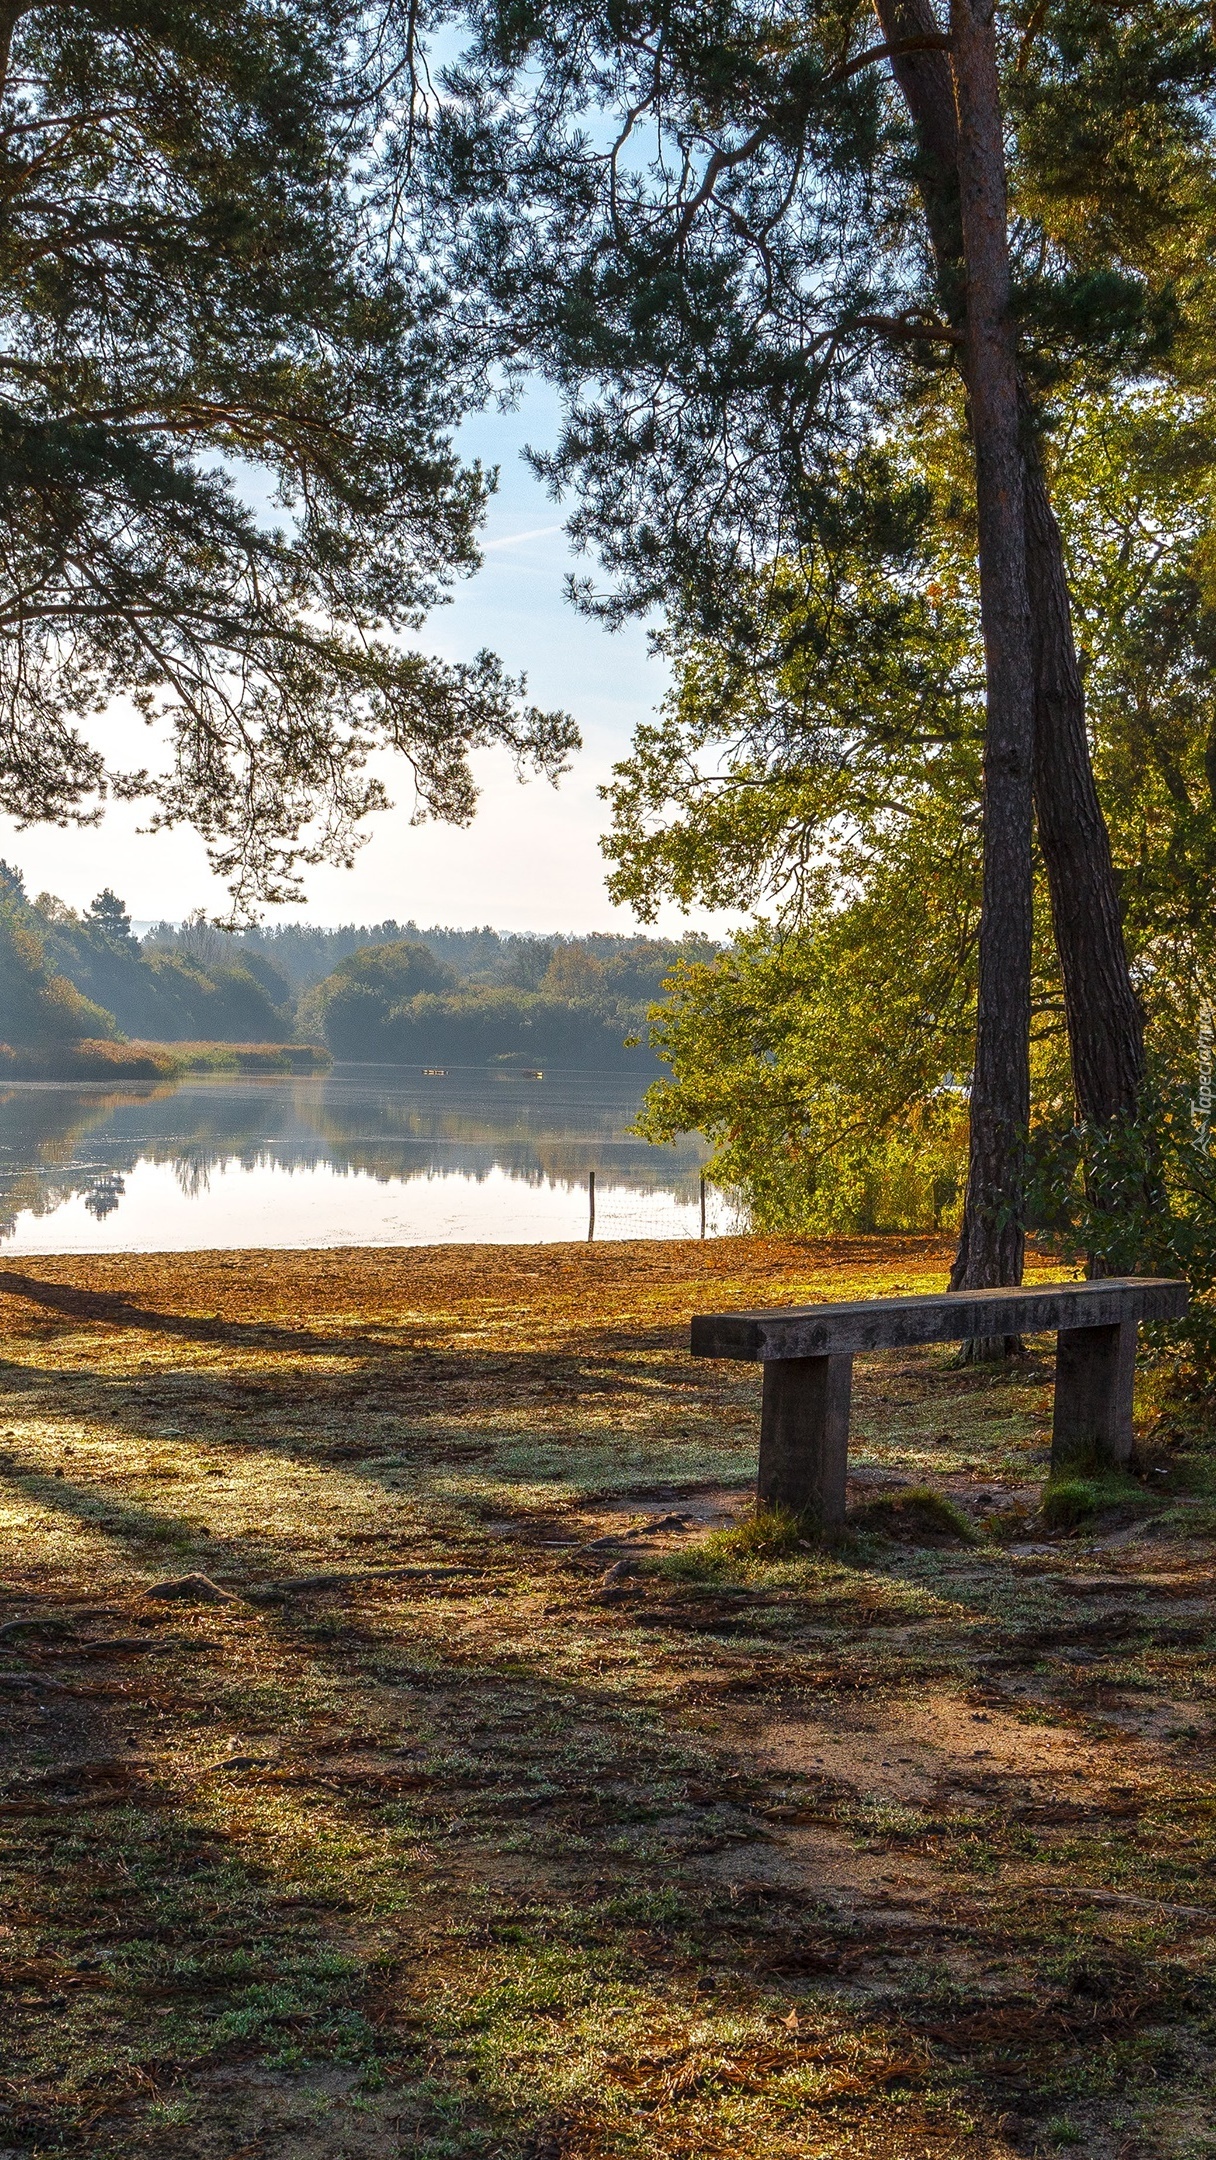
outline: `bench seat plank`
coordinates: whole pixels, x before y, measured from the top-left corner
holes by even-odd
[[[932,1342],[976,1340],[1060,1330],[1116,1327],[1129,1323],[1180,1318],[1187,1310],[1188,1284],[1164,1278],[1106,1278],[1014,1289],[1004,1288],[826,1303],[800,1308],[698,1315],[690,1322],[693,1355],[762,1361],[847,1355]]]

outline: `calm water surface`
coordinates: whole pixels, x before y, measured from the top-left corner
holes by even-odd
[[[689,1236],[699,1229],[699,1173],[705,1150],[697,1138],[656,1149],[630,1133],[644,1083],[618,1074],[560,1074],[537,1079],[469,1071],[426,1077],[416,1068],[339,1066],[330,1075],[304,1079],[199,1079],[172,1086],[23,1084],[0,1088],[0,1248],[9,1254],[563,1240],[586,1236],[588,1172],[596,1171],[596,1237]],[[726,1207],[710,1190],[710,1231],[730,1228]]]

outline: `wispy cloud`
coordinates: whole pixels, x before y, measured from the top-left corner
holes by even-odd
[[[490,552],[518,545],[525,542],[553,536],[562,532],[563,526],[557,524],[495,539],[483,543],[483,552]]]

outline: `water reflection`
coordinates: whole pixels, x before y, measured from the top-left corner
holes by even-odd
[[[424,1075],[414,1068],[338,1067],[331,1075],[308,1078],[201,1079],[171,1086],[135,1083],[116,1089],[50,1083],[0,1088],[0,1236],[9,1252],[209,1248],[241,1244],[312,1245],[577,1237],[584,1232],[587,1172],[597,1173],[597,1236],[686,1234],[697,1228],[701,1144],[694,1139],[656,1150],[629,1132],[642,1088],[630,1075],[565,1074],[537,1079],[473,1072]]]

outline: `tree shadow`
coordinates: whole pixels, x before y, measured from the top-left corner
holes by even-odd
[[[651,1991],[664,2027],[696,2026],[717,2063],[743,2048],[751,2091],[799,2066],[798,2034],[766,2030],[791,1997],[833,1999],[866,1957],[884,1952],[880,1920],[861,1932],[789,1886],[747,1878],[746,1852],[765,1848],[771,1781],[727,1742],[709,1763],[703,1744],[644,1717],[616,1683],[459,1645],[441,1612],[319,1613],[315,1603],[240,1617],[295,1679],[294,1700],[277,1722],[262,1700],[225,1716],[242,1754],[224,1785],[222,1738],[193,1751],[200,1662],[160,1658],[132,1702],[55,1701],[50,1761],[10,1782],[0,1802],[29,1810],[22,1871],[31,1914],[53,1875],[55,1895],[40,1922],[39,2017],[71,2055],[75,2007],[102,1971],[88,2032],[93,2076],[66,2085],[40,2078],[31,2040],[24,2136],[136,2131],[146,2096],[202,2095],[205,2115],[240,2101],[244,2142],[261,2128],[286,2047],[296,2105],[314,2087],[334,2104],[370,2068],[362,2120],[375,2122],[386,2070],[390,2121],[406,2103],[436,2133],[542,2139],[555,2105],[539,2076],[520,2081],[518,2057],[568,2011],[572,2046],[589,1986],[634,2007]],[[901,2016],[878,2001],[840,2042],[857,2096],[873,2055],[875,2100],[882,2101]],[[361,1912],[382,1904],[373,1951],[360,1946],[339,1854],[354,1856]],[[483,1971],[471,1984],[489,2007],[466,2022],[453,2012],[470,1985],[467,1953]],[[379,1663],[350,1699],[353,1659],[371,1649]],[[614,2055],[596,2074],[630,2090],[633,2072]],[[346,1723],[307,1706],[340,1690]],[[702,1864],[719,1850],[741,1864],[717,1876]],[[105,2068],[107,2052],[144,2075],[124,2081]],[[443,2061],[443,2105],[432,2101],[434,2060]],[[277,1809],[283,1820],[272,1857],[265,1826]],[[191,2139],[160,2150],[207,2151]],[[714,1994],[725,1987],[717,2033]]]
[[[141,1682],[107,1702],[56,1696],[19,1744],[122,1763],[130,1729],[146,1734],[147,1764],[97,1785],[20,1782],[19,1801],[48,1792],[60,1811],[29,1815],[29,1896],[54,1873],[64,1948],[37,1979],[43,2007],[84,1941],[104,1945],[117,2044],[168,2096],[202,2090],[212,2111],[238,2097],[253,2132],[285,2051],[325,2063],[390,2065],[391,2102],[430,2126],[429,2069],[442,2061],[446,2116],[473,2152],[483,2134],[542,2143],[553,2104],[519,2077],[519,2061],[560,2015],[574,2048],[587,1995],[619,1989],[675,2038],[650,2079],[656,2131],[678,2124],[679,2075],[709,2091],[723,2061],[758,2099],[800,2068],[798,2014],[841,2035],[841,2091],[855,2110],[872,2104],[879,2131],[893,2063],[911,2104],[943,2062],[1001,2105],[1037,2106],[1019,2070],[992,2057],[1009,2040],[1061,2061],[1076,2044],[1064,1982],[1029,2017],[1021,1981],[958,1997],[971,2020],[949,2041],[933,1963],[948,1949],[1033,1958],[1033,1942],[1002,1935],[1003,1919],[943,1899],[918,1937],[873,1898],[852,1917],[763,1863],[790,1812],[782,1774],[759,1766],[742,1719],[713,1742],[677,1728],[688,1688],[719,1689],[728,1708],[754,1685],[731,1644],[648,1643],[639,1685],[545,1657],[536,1602],[494,1607],[498,1646],[461,1634],[466,1581],[436,1606],[377,1584],[375,1607],[310,1600],[255,1613],[224,1607],[251,1647],[226,1665],[223,1645],[138,1661]],[[41,1474],[36,1498],[116,1540],[174,1548],[182,1526],[171,1505],[124,1497],[97,1523],[98,1488]],[[453,2018],[468,1954],[498,1976],[510,2026],[493,2055],[482,2024]],[[463,1385],[493,1400],[509,1372],[545,1373],[548,1352],[462,1357]],[[237,1588],[255,1572],[246,1542],[222,1531],[192,1545],[190,1562]],[[198,1435],[239,1455],[326,1465],[318,1439]],[[75,2123],[74,2099],[43,2081],[20,2136],[47,2144]],[[895,1854],[926,1826],[847,1817],[839,1841]],[[595,2076],[628,2098],[645,2037],[634,2023],[627,2042],[598,2056]],[[1093,2034],[1160,2016],[1160,1994],[1125,2008],[1140,1973],[1130,1965],[1109,2017],[1100,1997]],[[783,1672],[780,1648],[755,1666],[768,1702],[805,1701],[811,1670]],[[214,1787],[223,1725],[253,1753],[247,1786]],[[214,1416],[232,1377],[185,1367],[167,1377]],[[386,1884],[376,1955],[366,1952],[350,1912],[368,1910],[363,1866]],[[521,1557],[485,1542],[469,1575],[498,1573],[497,1595],[511,1597]],[[606,1657],[633,1624],[628,1604],[589,1612]],[[88,1377],[88,1387],[137,1411],[139,1377]],[[924,1586],[915,1556],[891,1550],[865,1568]],[[553,1569],[549,1594],[584,1628],[583,1589]],[[387,1469],[370,1450],[364,1461],[333,1463],[334,1474],[376,1482]],[[125,2104],[100,2087],[84,2098],[110,2132]],[[215,1620],[217,1608],[165,1607],[166,1629]],[[821,1779],[793,1796],[809,1814],[837,1798]],[[435,1409],[444,1440],[467,1448],[471,1429]],[[102,1593],[150,1614],[130,1581]],[[265,1824],[278,1808],[279,1859],[267,1851]],[[347,1368],[332,1383],[347,1402],[359,1376]],[[528,1995],[535,1973],[552,1974],[552,1994]],[[263,1673],[282,1690],[277,1708],[259,1691]],[[194,2139],[160,2147],[194,2155],[210,2148]],[[706,2068],[687,2034],[704,2030]],[[848,2136],[829,2110],[824,2137]],[[749,2017],[764,2041],[737,2038]],[[604,1377],[604,1357],[577,1364]],[[60,1378],[79,1399],[80,1374]]]
[[[328,1335],[309,1330],[281,1328],[269,1323],[246,1323],[162,1312],[134,1304],[119,1294],[97,1292],[0,1268],[0,1292],[19,1297],[75,1319],[177,1336],[186,1340],[298,1351],[303,1354],[367,1358],[376,1347],[388,1352],[412,1349],[410,1342],[377,1344],[363,1337]]]

